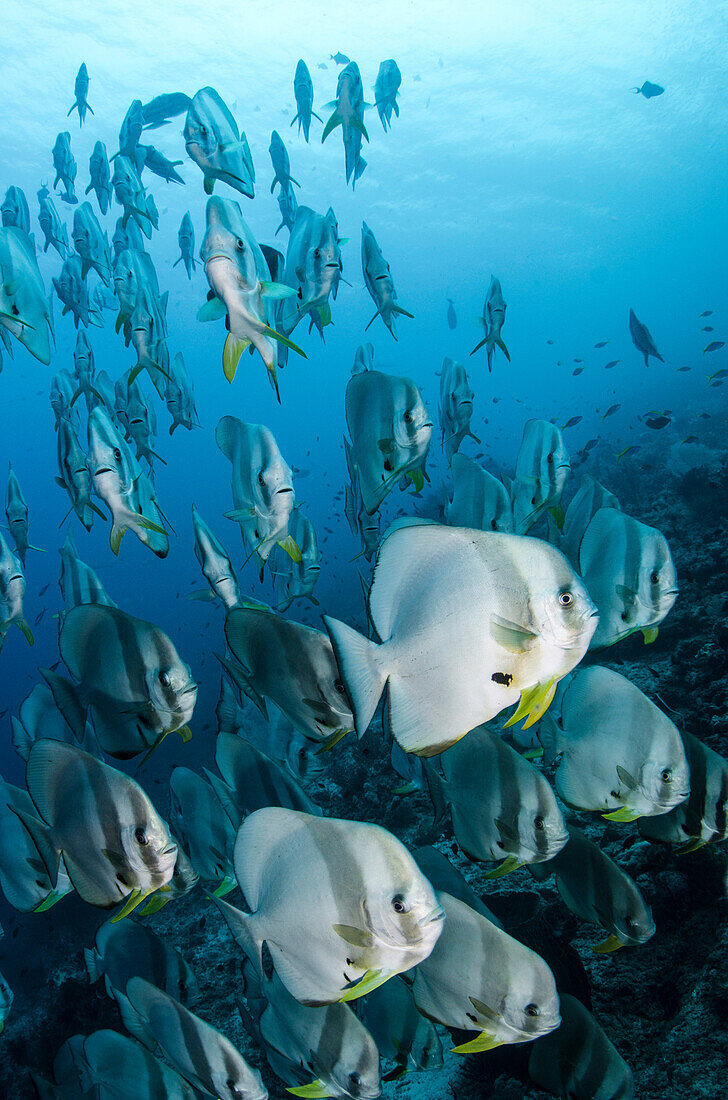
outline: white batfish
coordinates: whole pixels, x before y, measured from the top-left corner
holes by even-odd
[[[525,717],[532,725],[548,707],[558,682],[584,656],[596,625],[596,610],[582,583],[562,555],[541,540],[428,524],[402,527],[387,537],[380,548],[369,597],[369,617],[383,644],[376,645],[340,621],[324,617],[361,736],[369,725],[384,689],[388,688],[387,725],[404,750],[427,756],[443,751],[472,729],[521,699],[511,724]]]

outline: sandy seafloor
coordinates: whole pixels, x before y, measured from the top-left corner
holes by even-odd
[[[331,756],[327,777],[310,789],[327,814],[379,822],[411,846],[434,842],[453,859],[510,929],[544,954],[558,970],[563,986],[590,1000],[596,1017],[635,1073],[636,1095],[643,1100],[690,1097],[714,1100],[724,1095],[728,1057],[728,938],[725,846],[709,846],[684,857],[641,840],[634,825],[607,824],[593,817],[573,815],[634,878],[653,910],[658,932],[646,946],[599,957],[589,947],[601,938],[600,929],[578,923],[563,906],[552,885],[538,886],[524,869],[495,883],[479,883],[481,870],[458,853],[448,821],[440,834],[433,832],[430,799],[418,793],[400,799],[390,793],[395,782],[382,733],[375,725],[359,745],[348,737]],[[718,752],[728,755],[728,454],[714,452],[710,465],[678,474],[668,467],[657,471],[651,460],[602,469],[598,457],[583,469],[600,477],[619,495],[623,510],[664,531],[677,566],[681,595],[653,644],[645,647],[640,634],[589,660],[610,665],[683,716],[685,727]],[[0,1041],[0,1097],[32,1097],[28,1066],[48,1076],[57,1047],[70,1035],[103,1027],[122,1029],[116,1006],[104,992],[103,982],[90,987],[81,953],[106,915],[70,897],[46,915],[11,916],[6,922],[2,965],[15,991],[15,1002]],[[243,1030],[236,1006],[241,956],[213,906],[199,889],[151,918],[154,929],[185,954],[202,988],[196,1011],[227,1034],[262,1071],[273,1099],[288,1096]],[[384,1096],[410,1100],[538,1099],[546,1095],[529,1083],[526,1068],[529,1046],[525,1045],[467,1057],[447,1054],[443,1071],[408,1076],[385,1086]],[[523,892],[540,895],[538,905]],[[579,484],[575,471],[568,492]]]

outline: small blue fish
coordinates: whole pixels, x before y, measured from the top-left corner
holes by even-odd
[[[642,86],[633,88],[632,91],[637,94],[641,94],[647,99],[659,96],[663,94],[665,90],[662,86],[649,81],[645,81]]]
[[[84,125],[87,110],[94,114],[94,112],[87,101],[87,96],[89,85],[89,79],[86,64],[82,63],[78,71],[75,82],[74,89],[75,100],[68,112],[66,117],[69,117],[73,110],[77,109],[79,117],[79,122],[80,126]]]

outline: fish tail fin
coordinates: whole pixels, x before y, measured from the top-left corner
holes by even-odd
[[[361,737],[370,724],[387,681],[388,673],[381,665],[379,658],[379,646],[345,624],[328,616],[324,616],[324,621],[330,637],[338,665],[346,685],[354,713],[357,735]]]
[[[433,824],[436,828],[443,822],[447,814],[448,804],[444,780],[428,760],[423,760],[423,769],[433,807]]]
[[[477,344],[470,354],[472,356],[481,348],[487,343],[487,335]]]
[[[262,978],[264,975],[262,953],[262,944],[255,935],[253,921],[250,914],[244,913],[234,906],[218,897],[207,894],[214,903],[225,920],[236,942],[247,956]]]
[[[323,131],[321,141],[324,142],[329,135],[335,128],[343,123],[343,119],[337,106],[330,117]]]
[[[89,977],[89,979],[92,984],[98,981],[103,972],[103,968],[101,964],[101,958],[95,949],[91,948],[83,948],[84,960]]]
[[[174,269],[178,264],[182,262],[183,258],[181,255],[175,262],[172,266],[173,266]]]
[[[67,113],[66,117],[70,117],[70,116],[74,109],[78,110],[80,115],[80,109],[78,101],[76,100],[71,107]]]

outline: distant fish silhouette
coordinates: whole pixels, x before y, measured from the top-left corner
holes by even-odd
[[[344,66],[350,63],[350,58],[338,51],[335,55],[330,55],[330,59],[335,61],[336,64]]]
[[[646,326],[639,321],[632,309],[630,309],[629,320],[629,327],[633,342],[635,346],[644,356],[646,366],[649,366],[649,356],[651,355],[663,362],[665,361],[658,351],[651,335]]]
[[[636,87],[632,90],[637,94],[641,94],[647,99],[662,95],[665,89],[661,86],[646,80],[641,87]]]
[[[457,320],[453,300],[447,297],[448,306],[447,313],[447,322],[450,330],[454,330],[457,325]]]

